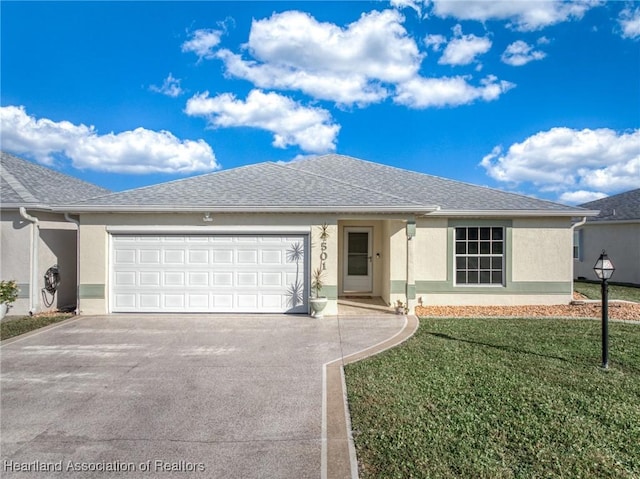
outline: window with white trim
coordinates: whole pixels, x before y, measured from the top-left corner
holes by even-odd
[[[504,266],[505,236],[503,227],[455,227],[455,255],[454,260],[456,285],[504,285]]]
[[[581,261],[582,259],[581,254],[582,256],[582,250],[581,246],[583,233],[583,230],[574,230],[573,237],[573,259],[576,261]]]

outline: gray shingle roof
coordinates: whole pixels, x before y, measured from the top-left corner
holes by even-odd
[[[55,205],[65,205],[72,204],[87,198],[110,193],[108,190],[22,159],[4,152],[0,152],[0,200],[3,207],[36,206],[45,207]]]
[[[405,198],[425,204],[436,204],[443,210],[552,210],[559,211],[576,209],[560,204],[480,186],[365,161],[345,156],[333,154],[292,163],[289,166],[300,170],[326,176],[350,184],[356,184],[378,191],[393,191]]]
[[[316,206],[336,207],[341,206],[368,206],[375,207],[392,206],[401,207],[409,205],[417,208],[421,204],[387,194],[356,186],[346,189],[344,184],[334,181],[328,181],[323,177],[274,163],[261,163],[252,165],[126,191],[92,199],[82,203],[87,205],[120,206],[135,206],[160,207],[168,205],[187,207],[235,207],[258,208],[265,206],[286,208],[294,206],[312,208]]]
[[[595,217],[589,218],[588,221],[617,221],[640,220],[640,188],[586,203],[579,206],[590,209],[600,210],[600,214]]]
[[[76,203],[79,210],[114,208],[124,210],[200,209],[246,211],[282,210],[293,211],[336,211],[352,209],[374,213],[391,211],[426,212],[439,208],[443,211],[532,211],[571,215],[579,215],[582,210],[555,203],[365,161],[341,155],[331,154],[289,163],[261,163],[112,194]]]

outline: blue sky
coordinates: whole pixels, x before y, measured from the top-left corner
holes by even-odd
[[[1,104],[2,149],[116,191],[264,161],[290,161],[312,155],[335,152],[385,164],[572,204],[640,187],[640,2],[582,0],[571,2],[542,1],[492,2],[394,0],[370,2],[5,2],[1,2]]]

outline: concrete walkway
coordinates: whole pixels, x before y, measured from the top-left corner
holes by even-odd
[[[115,315],[74,319],[40,332],[4,342],[1,347],[0,476],[17,478],[66,477],[145,477],[161,473],[159,477],[246,478],[284,478],[351,477],[355,466],[342,385],[342,365],[366,353],[358,353],[376,344],[378,348],[412,323],[399,315],[313,319],[305,316],[263,315]]]
[[[347,396],[344,374],[344,366],[348,364],[362,360],[398,345],[413,335],[419,326],[418,319],[414,316],[407,316],[405,320],[403,327],[394,335],[376,344],[356,352],[349,354],[324,365],[325,391],[323,398],[325,405],[323,415],[323,431],[326,431],[326,445],[323,449],[322,458],[322,479],[354,479],[358,477],[357,459],[353,440],[348,409]]]

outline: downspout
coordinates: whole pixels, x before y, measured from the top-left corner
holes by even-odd
[[[578,222],[571,226],[571,233],[572,243],[574,239],[574,232],[576,228],[582,226],[586,223],[588,217],[584,216],[581,221]],[[575,269],[572,267],[571,282],[571,298],[573,302],[573,298]],[[574,266],[575,260],[573,260],[573,253],[572,256],[572,265],[573,267]]]
[[[409,286],[410,280],[410,264],[411,260],[410,256],[412,256],[410,252],[411,250],[411,237],[407,235],[406,254],[406,274],[405,297],[405,307],[408,311],[410,307],[409,305],[410,285]]]
[[[68,213],[64,213],[65,220],[76,225],[76,273],[76,307],[74,312],[77,316],[80,311],[79,297],[80,277],[80,222],[70,217]]]
[[[31,270],[30,289],[29,310],[29,314],[32,315],[37,312],[39,308],[38,267],[39,245],[39,222],[38,218],[28,215],[25,207],[19,207],[20,216],[31,223],[32,232],[31,239]]]
[[[408,221],[406,224],[406,234],[407,238],[406,249],[406,288],[405,286],[406,301],[405,306],[410,314],[414,314],[415,303],[415,299],[410,299],[411,295],[411,285],[414,281],[414,269],[413,264],[414,258],[413,243],[413,239],[416,233],[415,229],[416,226],[414,221]]]

